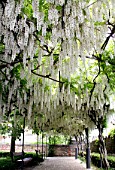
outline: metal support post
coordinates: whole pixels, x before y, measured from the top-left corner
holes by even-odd
[[[23,170],[24,164],[23,160],[24,158],[24,136],[25,124],[25,117],[24,115],[23,126],[23,133],[22,146],[22,161],[21,170]]]
[[[79,158],[78,157],[78,148],[76,146],[75,151],[75,159]]]
[[[47,157],[47,134],[46,136],[46,159]]]
[[[42,157],[44,160],[44,156],[43,155],[44,155],[43,146],[43,132],[42,130]]]
[[[90,169],[90,148],[89,139],[89,135],[88,128],[85,128],[86,138],[86,168],[89,169]]]

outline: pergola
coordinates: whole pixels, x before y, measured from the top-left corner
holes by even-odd
[[[113,98],[114,94],[113,89],[111,89],[108,73],[103,68],[102,64],[110,65],[113,60],[115,47],[114,43],[115,23],[114,19],[115,15],[114,9],[115,5],[114,0],[108,0],[96,1],[90,0],[86,1],[82,0],[34,0],[30,1],[24,0],[1,0],[0,5],[0,40],[1,44],[0,55],[0,88],[2,93],[0,95],[0,110],[1,116],[5,115],[10,116],[10,112],[18,110],[24,117],[26,116],[28,125],[33,128],[36,123],[36,127],[49,130],[53,128],[57,129],[63,127],[65,133],[74,135],[80,128],[81,132],[85,130],[88,137],[87,128],[92,128],[96,125],[100,131],[100,141],[102,136],[102,123],[106,115],[110,114],[110,102],[109,97]],[[105,53],[107,46],[111,42],[113,48],[110,54]],[[107,64],[103,58],[107,54],[111,60],[107,60]]]

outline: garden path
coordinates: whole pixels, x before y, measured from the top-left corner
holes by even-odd
[[[86,168],[84,167],[86,167],[85,163],[82,163],[79,159],[75,159],[75,157],[48,157],[44,162],[40,163],[41,164],[35,167],[27,168],[25,169],[28,170],[86,170]]]

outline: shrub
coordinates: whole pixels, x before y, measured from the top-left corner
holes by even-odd
[[[54,146],[53,145],[49,145],[49,151],[48,156],[50,156],[50,157],[54,156]]]
[[[115,169],[115,157],[113,156],[108,156],[108,159],[110,166],[111,167]]]
[[[27,152],[29,153],[25,153],[24,156],[26,158],[30,157],[33,158],[32,163],[32,165],[34,165],[38,163],[39,162],[43,162],[43,159],[42,154],[38,154],[37,156],[37,154],[32,152]]]
[[[0,160],[0,170],[15,170],[15,165],[12,161],[10,157],[1,157]]]
[[[10,157],[10,152],[0,152],[0,157],[8,157],[6,156]]]
[[[91,160],[94,165],[98,167],[100,167],[100,154],[96,153],[92,153],[91,156]],[[113,156],[108,156],[107,158],[110,165],[110,167],[115,169],[115,157]]]
[[[0,161],[0,170],[15,170],[16,167],[20,165],[17,164],[17,160],[22,158],[20,157],[22,156],[14,156],[14,162],[12,162],[12,160],[10,156],[10,153],[8,152],[0,152],[0,158],[1,156]],[[42,155],[36,155],[36,153],[28,152],[30,153],[25,153],[24,156],[24,158],[31,157],[33,158],[30,164],[27,165],[37,165],[35,164],[39,163],[43,161],[43,159]]]
[[[100,167],[100,155],[97,153],[92,153],[91,156],[91,161],[96,167]]]
[[[109,135],[113,140],[115,137],[115,129],[112,129],[109,134]]]
[[[95,145],[99,146],[99,140],[97,138],[95,141]]]
[[[92,164],[96,166],[96,167],[100,167],[100,154],[98,153],[91,153],[91,160]],[[110,169],[108,170],[115,170],[115,157],[113,156],[108,156],[107,158],[110,165]],[[86,153],[85,152],[81,153],[78,155],[81,157],[85,157],[82,159],[81,158],[79,158],[84,161],[86,159],[83,159],[87,157],[86,156]]]

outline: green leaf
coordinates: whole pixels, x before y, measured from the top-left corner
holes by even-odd
[[[19,64],[13,68],[11,72],[11,74],[17,78],[18,79],[20,79],[20,75],[21,65]]]
[[[2,53],[4,51],[5,47],[3,43],[0,43],[0,53]]]
[[[21,79],[20,82],[21,87],[26,87],[27,81],[26,79]]]
[[[93,24],[96,26],[102,26],[106,24],[106,22],[101,22],[97,21]]]
[[[86,15],[86,13],[85,9],[82,9],[84,15]]]
[[[59,11],[61,11],[62,10],[62,6],[60,5],[59,5],[55,8]]]

